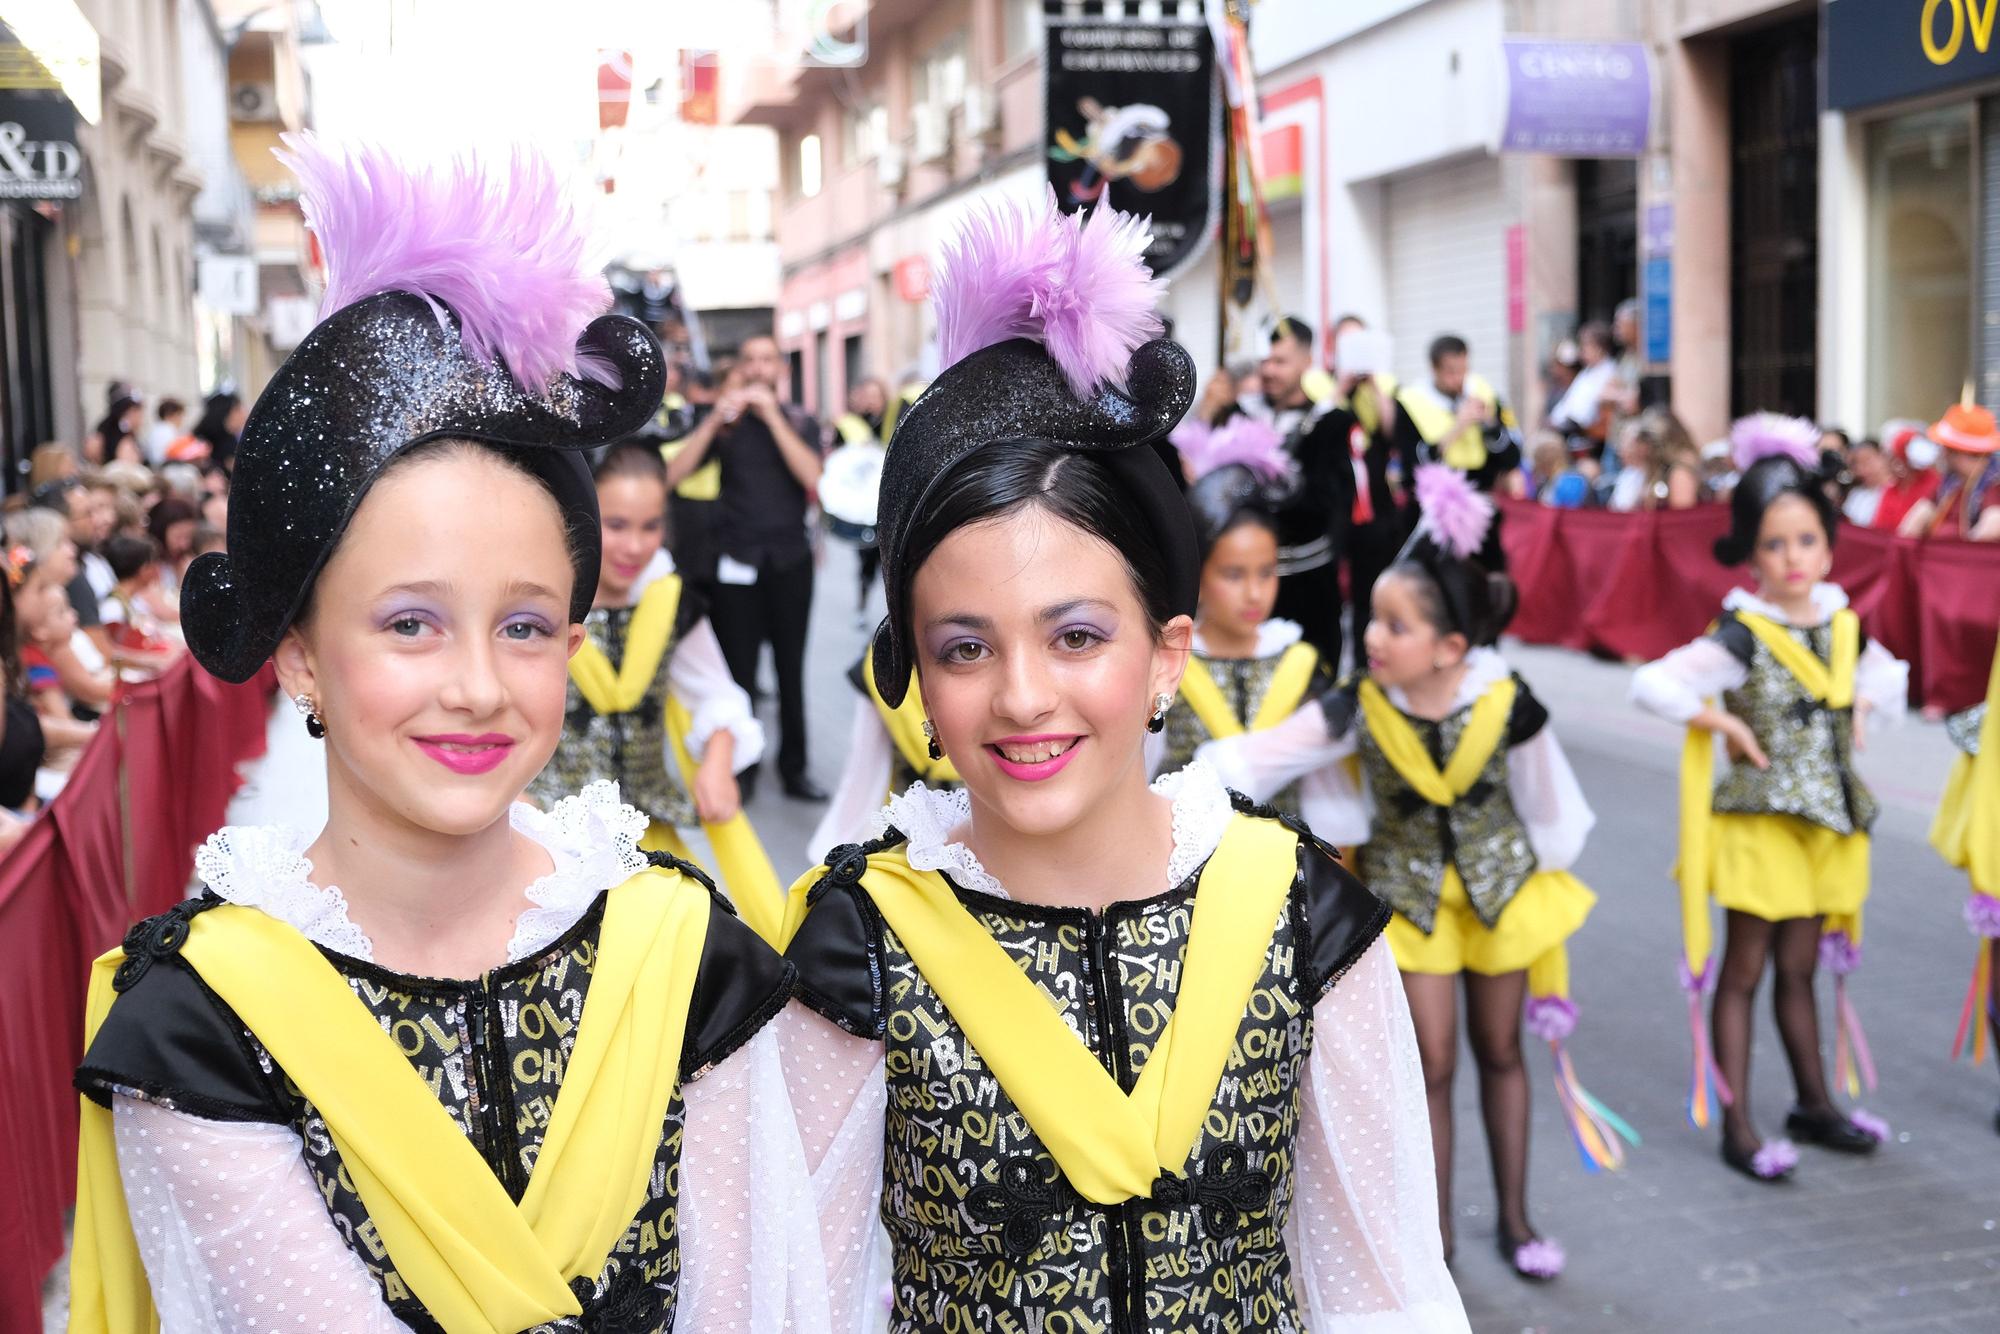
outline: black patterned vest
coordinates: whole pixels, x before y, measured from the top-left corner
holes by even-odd
[[[544,950],[467,982],[416,978],[322,950],[397,1044],[516,1203],[525,1191],[560,1088],[592,978],[605,898],[602,894],[580,921]],[[114,1005],[77,1075],[80,1090],[99,1100],[134,1087],[197,1116],[223,1120],[277,1122],[291,1126],[334,1224],[376,1281],[391,1312],[417,1331],[440,1329],[396,1270],[320,1116],[235,1015],[201,985],[192,968],[176,956],[156,959]],[[573,1282],[586,1315],[536,1328],[548,1331],[619,1330],[635,1334],[672,1330],[679,1288],[678,1185],[685,1108],[678,1089],[671,1100],[643,1203],[595,1282]],[[791,972],[721,905],[713,909],[682,1061],[682,1080],[696,1078],[756,1032],[789,998]],[[185,914],[221,902],[209,895],[175,911]]]
[[[1266,657],[1243,659],[1199,658],[1239,721],[1247,727],[1262,706],[1283,655],[1278,654]],[[1160,772],[1166,773],[1184,768],[1200,746],[1213,738],[1185,697],[1177,694],[1167,714],[1163,734],[1167,748]],[[1274,795],[1269,803],[1280,813],[1296,816],[1300,813],[1297,782],[1291,783]],[[1323,671],[1316,671],[1300,703],[1318,696],[1329,683]]]
[[[1945,720],[1947,736],[1957,748],[1967,755],[1977,756],[1980,752],[1980,736],[1989,704],[1983,701],[1973,707],[1948,716]]]
[[[706,613],[697,592],[683,585],[675,621],[659,670],[636,708],[625,714],[601,715],[592,708],[572,679],[567,686],[565,728],[555,755],[530,786],[529,793],[543,808],[597,780],[614,780],[620,784],[620,798],[658,822],[682,829],[697,824],[694,803],[669,761],[665,714],[668,692],[668,665],[679,641]],[[584,622],[588,639],[604,653],[614,670],[623,664],[627,637],[635,609],[595,607]]]
[[[1517,698],[1505,735],[1466,794],[1450,808],[1435,807],[1418,794],[1391,765],[1368,730],[1353,697],[1356,681],[1328,700],[1329,722],[1342,721],[1334,736],[1354,726],[1358,751],[1375,807],[1368,843],[1358,850],[1359,873],[1371,889],[1426,934],[1434,924],[1446,867],[1456,867],[1478,919],[1490,928],[1537,865],[1525,828],[1512,802],[1507,765],[1509,749],[1527,741],[1546,723],[1547,713],[1517,676]],[[1471,717],[1471,704],[1436,722],[1404,714],[1440,771],[1447,765]]]
[[[1305,1333],[1307,1326],[1294,1298],[1283,1232],[1291,1210],[1302,1068],[1313,1042],[1313,1006],[1386,925],[1387,910],[1317,846],[1302,841],[1299,870],[1210,1114],[1191,1154],[1187,1187],[1108,1207],[1085,1201],[1068,1186],[1045,1147],[856,882],[860,848],[837,849],[815,894],[813,909],[787,957],[800,967],[800,997],[849,1031],[884,1042],[887,1087],[882,1218],[891,1239],[894,1272],[892,1330],[985,1329]],[[1196,882],[1194,876],[1167,893],[1103,911],[1026,905],[955,887],[962,902],[1047,993],[1069,1025],[1129,1093],[1175,1005]],[[893,833],[868,851],[901,842]]]
[[[1851,709],[1831,710],[1816,700],[1739,619],[1726,614],[1713,635],[1746,666],[1747,678],[1741,687],[1723,694],[1723,707],[1749,724],[1771,764],[1763,771],[1746,762],[1732,761],[1714,791],[1713,810],[1733,814],[1789,814],[1844,834],[1869,830],[1877,815],[1876,801],[1855,772]],[[1823,661],[1830,659],[1831,626],[1784,629]]]

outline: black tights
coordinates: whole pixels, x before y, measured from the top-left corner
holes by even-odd
[[[1468,1034],[1479,1076],[1482,1109],[1503,1236],[1516,1244],[1534,1237],[1525,1200],[1530,1098],[1521,1045],[1521,1020],[1526,991],[1525,970],[1494,976],[1464,972]],[[1457,1006],[1452,975],[1402,974],[1413,1020],[1425,1079],[1435,1158],[1441,1230],[1447,1257],[1452,1250],[1451,1165],[1453,1147],[1452,1086],[1457,1056]]]
[[[1821,924],[1819,917],[1770,921],[1731,909],[1726,916],[1726,940],[1711,1011],[1711,1028],[1716,1063],[1734,1098],[1723,1114],[1724,1139],[1740,1150],[1753,1151],[1760,1143],[1750,1115],[1749,1077],[1753,1002],[1768,958],[1774,961],[1774,1014],[1795,1084],[1797,1107],[1810,1114],[1833,1111],[1821,1055],[1814,988]]]

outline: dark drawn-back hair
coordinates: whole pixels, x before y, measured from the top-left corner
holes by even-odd
[[[1489,572],[1477,558],[1458,558],[1438,547],[1426,535],[1418,537],[1385,575],[1404,579],[1410,587],[1421,614],[1439,635],[1462,634],[1471,648],[1495,645],[1518,609],[1518,588],[1504,572]]]
[[[592,470],[593,479],[600,486],[616,477],[631,477],[658,482],[664,489],[667,485],[667,467],[658,446],[637,440],[626,440],[611,446]]]
[[[1770,506],[1783,496],[1794,495],[1811,504],[1819,517],[1830,549],[1837,538],[1837,510],[1816,476],[1787,455],[1768,455],[1749,466],[1738,482],[1730,500],[1730,530],[1714,544],[1714,557],[1726,567],[1745,563],[1755,548],[1763,520]]]

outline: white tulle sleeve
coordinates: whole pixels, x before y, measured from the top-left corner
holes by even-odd
[[[113,1103],[116,1150],[130,1217],[164,1334],[236,1334],[277,1329],[365,1334],[405,1334],[407,1327],[391,1314],[364,1262],[344,1243],[315,1186],[296,1135],[285,1125],[204,1120],[143,1100],[116,1096]]]
[[[1314,1009],[1314,1047],[1309,1060],[1296,1158],[1296,1190],[1287,1239],[1297,1290],[1314,1334],[1462,1334],[1470,1327],[1442,1253],[1432,1152],[1422,1072],[1404,993],[1386,941],[1378,939]]]
[[[1704,701],[1741,686],[1747,678],[1746,666],[1716,638],[1704,636],[1635,671],[1629,693],[1634,704],[1671,722],[1685,724],[1703,708]]]
[[[1568,872],[1579,858],[1596,818],[1551,726],[1544,725],[1532,738],[1508,752],[1509,789],[1517,814],[1522,818],[1539,870]]]
[[[719,731],[728,730],[734,739],[733,768],[738,773],[762,760],[766,740],[747,693],[737,684],[729,672],[713,628],[705,618],[697,622],[674,648],[667,668],[669,691],[689,711],[690,723],[686,743],[689,754],[698,760],[704,753],[709,739]],[[669,742],[668,772],[678,772]]]
[[[1262,802],[1294,782],[1299,782],[1301,814],[1316,836],[1338,846],[1352,846],[1367,842],[1371,815],[1364,781],[1346,763],[1357,751],[1354,728],[1337,737],[1330,735],[1324,709],[1316,700],[1299,708],[1291,717],[1271,728],[1203,743],[1195,757],[1213,766],[1226,786]]]
[[[786,1078],[812,1178],[825,1266],[824,1283],[832,1327],[839,1334],[869,1334],[881,1328],[890,1279],[886,1238],[879,1220],[883,1172],[886,1096],[884,1051],[880,1043],[851,1035],[800,1004],[793,1003],[773,1022],[783,1044]]]
[[[838,784],[807,846],[807,856],[822,857],[831,847],[864,840],[872,835],[871,818],[882,808],[893,773],[893,742],[876,709],[863,697],[855,705],[846,758]]]
[[[1907,712],[1909,665],[1898,659],[1877,640],[1871,639],[1857,661],[1855,686],[1857,699],[1866,701],[1871,707],[1870,723],[1901,723]]]
[[[812,1183],[787,1092],[778,1034],[769,1025],[746,1045],[683,1088],[686,1116],[680,1173],[679,1226],[682,1268],[676,1331],[741,1331],[745,1334],[824,1334],[829,1328],[823,1262]]]

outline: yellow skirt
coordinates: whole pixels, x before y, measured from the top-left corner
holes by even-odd
[[[1816,916],[1851,918],[1858,915],[1869,891],[1869,837],[1864,833],[1844,835],[1793,815],[1717,813],[1714,817],[1714,859],[1713,898],[1724,907],[1774,922]]]
[[[1955,761],[1930,832],[1930,842],[1948,864],[1967,871],[1976,891],[2000,898],[2000,810],[1979,811],[1974,782],[1976,761],[1971,755],[1960,755]]]
[[[1526,969],[1581,928],[1596,901],[1596,895],[1569,872],[1540,871],[1529,877],[1505,907],[1496,925],[1489,928],[1477,917],[1456,869],[1448,867],[1432,931],[1427,935],[1400,913],[1393,915],[1386,931],[1398,968],[1408,973],[1451,974],[1466,971],[1495,976]]]

